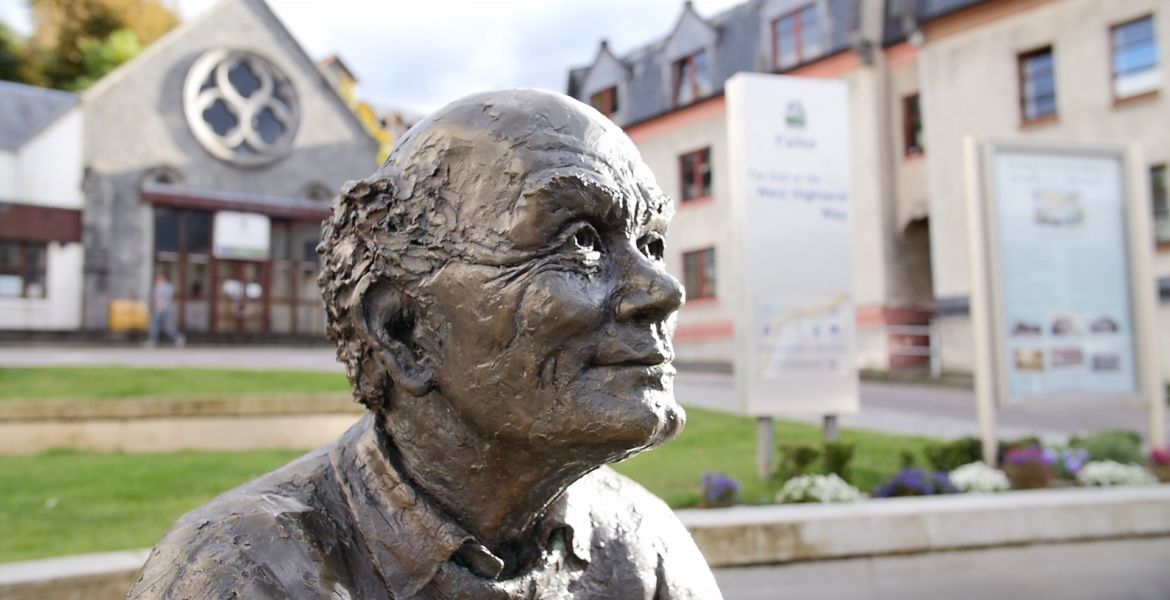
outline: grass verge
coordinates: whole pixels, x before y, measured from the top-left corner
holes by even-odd
[[[237,452],[189,452],[146,454],[105,454],[69,451],[55,451],[29,456],[0,456],[0,562],[152,546],[179,516],[229,489],[281,465],[304,453],[300,450]],[[690,408],[687,428],[678,439],[659,449],[635,457],[616,466],[617,470],[635,479],[675,507],[693,506],[699,498],[699,479],[705,471],[721,471],[738,479],[743,486],[741,500],[749,504],[770,503],[781,482],[755,479],[755,420]],[[866,492],[898,469],[901,451],[920,453],[926,439],[847,431],[841,437],[857,445],[853,466],[853,481]],[[818,441],[821,430],[810,425],[776,422],[775,433],[778,443],[810,443]]]
[[[0,368],[0,401],[25,400],[81,400],[182,397],[191,397],[293,394],[346,393],[350,389],[344,374],[300,371],[267,371],[179,368],[85,367],[52,367],[48,368]]]

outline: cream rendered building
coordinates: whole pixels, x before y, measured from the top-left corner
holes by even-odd
[[[676,199],[678,211],[669,238],[668,268],[687,284],[690,299],[681,314],[676,344],[680,362],[729,363],[731,355],[733,292],[718,275],[736,269],[719,250],[729,244],[726,116],[722,84],[737,71],[753,71],[839,79],[848,83],[853,137],[853,182],[859,367],[882,370],[925,365],[926,324],[934,324],[934,352],[944,370],[970,371],[969,281],[961,147],[963,136],[1082,141],[1143,142],[1151,167],[1170,163],[1170,107],[1160,93],[1167,76],[1170,6],[1156,0],[786,0],[754,0],[706,18],[686,3],[675,27],[666,37],[620,57],[603,42],[592,65],[570,71],[569,93],[609,114],[635,141],[664,191]],[[1022,120],[1021,80],[1034,97],[1037,76],[1021,79],[1021,68],[1054,64],[1056,116]],[[1110,63],[1133,62],[1133,49],[1115,48],[1114,38],[1140,38],[1141,76],[1127,83],[1116,78]],[[714,248],[714,273],[699,272],[700,283],[714,279],[714,293],[696,296],[694,251]],[[692,199],[688,183],[703,189],[705,180],[692,178],[687,156],[706,150],[710,187]],[[1170,284],[1170,253],[1157,255],[1157,273]],[[1145,31],[1152,29],[1155,51],[1150,69]],[[1034,51],[1051,46],[1054,60],[1049,63]],[[1115,98],[1114,86],[1132,87]]]
[[[1019,0],[990,2],[922,23],[916,73],[922,93],[925,128],[927,196],[930,200],[937,321],[941,325],[944,364],[951,370],[971,370],[971,335],[968,308],[971,289],[961,147],[963,137],[1081,142],[1140,143],[1153,174],[1163,177],[1170,159],[1170,106],[1164,89],[1170,78],[1170,4],[1157,0]],[[1039,118],[1027,119],[1021,104],[1021,60],[1050,50],[1055,95],[1053,111]],[[1121,71],[1135,66],[1121,47],[1128,28],[1141,43],[1152,32],[1152,44],[1137,57],[1139,71],[1127,90]],[[1154,265],[1164,302],[1170,289],[1170,252],[1151,235],[1151,244],[1156,247]],[[1155,191],[1155,221],[1165,224],[1165,187]],[[1170,312],[1163,303],[1159,311],[1161,331],[1170,327]],[[1170,378],[1170,364],[1164,347],[1161,360],[1164,378]]]
[[[737,71],[756,71],[839,79],[848,83],[853,135],[853,193],[855,201],[855,303],[858,308],[860,367],[878,369],[925,365],[927,359],[900,351],[927,343],[926,335],[899,335],[898,326],[929,324],[932,312],[928,211],[921,160],[902,160],[897,98],[907,84],[902,73],[912,66],[913,50],[903,43],[884,48],[888,8],[883,3],[852,0],[755,0],[705,19],[688,2],[669,36],[619,59],[603,41],[593,65],[570,72],[569,93],[600,108],[624,128],[638,146],[662,189],[676,200],[678,209],[669,235],[667,265],[688,287],[688,301],[682,312],[675,342],[680,362],[728,364],[732,356],[734,290],[719,275],[737,268],[721,250],[729,245],[726,111],[722,84]],[[697,153],[706,158],[711,184],[694,197],[684,188],[692,179],[684,157]],[[694,259],[688,273],[688,257],[704,250],[714,250],[714,269],[704,267],[696,285]],[[678,81],[700,79],[705,65],[707,81],[690,98]],[[616,90],[616,108],[608,102],[610,89]],[[686,68],[697,62],[694,74]]]

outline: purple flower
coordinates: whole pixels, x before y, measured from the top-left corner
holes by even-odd
[[[1005,458],[1006,463],[1014,465],[1041,465],[1052,466],[1056,460],[1056,456],[1054,452],[1048,451],[1037,445],[1029,445],[1031,446],[1020,447],[1009,450]]]
[[[1153,464],[1157,466],[1170,466],[1170,448],[1164,448],[1158,449],[1156,448],[1151,451],[1150,459]]]
[[[890,497],[947,494],[959,492],[950,480],[944,472],[936,472],[929,475],[924,471],[917,468],[907,468],[892,477],[873,491],[873,497]]]
[[[728,506],[734,503],[740,489],[739,483],[734,479],[722,473],[707,472],[702,476],[701,483],[704,506]]]
[[[1066,449],[1061,452],[1061,464],[1064,471],[1074,476],[1082,469],[1089,459],[1088,451],[1084,449]]]

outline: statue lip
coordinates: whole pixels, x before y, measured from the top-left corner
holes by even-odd
[[[659,347],[655,344],[649,351],[636,352],[634,348],[642,344],[618,344],[609,351],[603,350],[593,362],[593,366],[604,367],[640,367],[671,366],[673,359],[673,352],[666,348]]]

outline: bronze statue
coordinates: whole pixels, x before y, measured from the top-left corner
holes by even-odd
[[[346,185],[336,202],[319,248],[329,336],[336,343],[356,397],[369,409],[367,416],[333,444],[234,490],[182,518],[154,550],[128,598],[720,598],[713,576],[689,535],[665,503],[603,465],[658,445],[680,432],[686,416],[674,400],[671,335],[684,292],[663,266],[663,243],[672,209],[626,134],[593,109],[565,96],[529,89],[478,94],[446,106],[408,132],[373,177]]]

